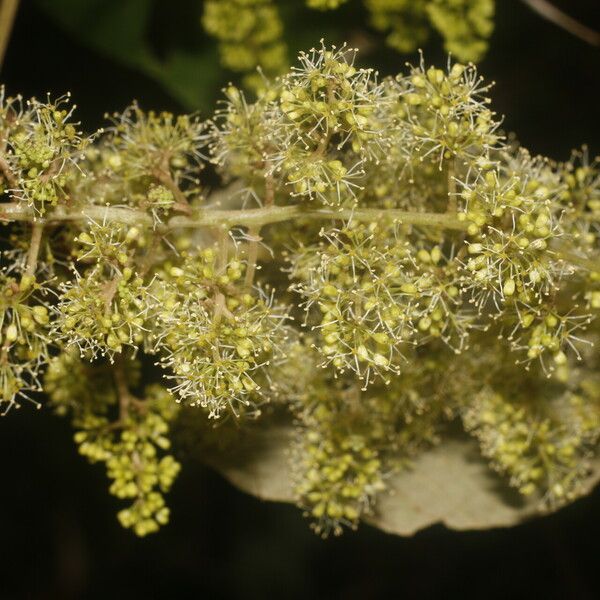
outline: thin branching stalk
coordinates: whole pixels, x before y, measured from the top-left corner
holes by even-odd
[[[596,46],[600,46],[600,33],[583,24],[561,10],[552,3],[547,0],[521,0],[535,12],[547,20],[551,22],[591,45]]]
[[[39,221],[35,221],[32,226],[31,242],[28,250],[25,274],[28,276],[34,276],[37,266],[38,258],[41,247],[42,235],[43,237],[44,224]]]
[[[248,233],[250,240],[248,251],[248,258],[245,279],[245,285],[248,289],[253,285],[258,255],[258,245],[261,240],[260,234],[262,226],[257,224],[250,227]],[[268,209],[274,206],[275,191],[273,179],[271,175],[265,176],[265,196],[264,207]]]

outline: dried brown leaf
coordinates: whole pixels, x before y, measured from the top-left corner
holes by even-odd
[[[526,500],[507,486],[505,480],[492,472],[484,459],[480,456],[476,442],[466,436],[451,438],[422,454],[413,461],[411,468],[392,475],[387,482],[388,491],[380,495],[371,515],[365,516],[364,521],[389,533],[408,536],[437,522],[457,530],[480,529],[511,526],[540,514],[536,500]],[[263,429],[258,429],[245,436],[244,441],[226,454],[212,456],[208,462],[232,483],[244,491],[265,500],[287,502],[295,502],[289,451],[294,429],[288,425],[278,425]],[[600,479],[600,463],[596,461],[594,470],[587,482],[587,491],[591,491]]]

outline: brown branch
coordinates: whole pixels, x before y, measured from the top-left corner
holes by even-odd
[[[545,19],[551,22],[591,45],[596,46],[600,46],[600,33],[583,24],[564,12],[547,0],[521,0],[531,9]]]
[[[41,242],[43,233],[44,225],[43,221],[37,221],[32,224],[32,229],[30,245],[28,250],[25,274],[27,276],[33,277],[36,271],[38,258],[41,246]]]
[[[118,286],[122,278],[122,274],[118,274],[112,279],[106,282],[103,287],[102,294],[104,299],[105,311],[106,315],[110,311],[110,307],[118,288]]]
[[[213,324],[218,324],[223,316],[230,320],[234,319],[233,314],[229,310],[226,305],[226,301],[225,297],[221,291],[217,291],[213,300],[214,304]]]
[[[4,156],[0,156],[0,171],[2,175],[6,181],[8,185],[9,189],[16,189],[18,186],[18,182],[8,162]]]
[[[112,369],[119,402],[119,418],[116,422],[122,426],[126,421],[129,415],[129,410],[132,406],[142,413],[147,410],[146,402],[138,398],[129,391],[125,370],[126,359],[122,356],[117,356]]]
[[[116,387],[119,404],[119,421],[123,422],[127,419],[131,397],[128,386],[123,364],[123,358],[119,356],[115,360],[113,368],[114,381]]]
[[[19,4],[19,0],[0,0],[0,70],[3,64],[6,51],[11,34]]]
[[[253,284],[256,270],[258,255],[258,243],[263,240],[260,235],[262,225],[254,225],[249,228],[248,233],[250,240],[248,251],[248,255],[247,266],[244,283],[246,288],[250,288]],[[269,209],[274,206],[275,194],[275,187],[272,175],[268,174],[265,177],[265,195],[264,208]]]

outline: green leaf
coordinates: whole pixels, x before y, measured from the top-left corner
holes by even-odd
[[[464,530],[511,526],[540,514],[535,500],[527,500],[506,485],[505,481],[491,471],[485,460],[481,458],[476,441],[465,436],[450,438],[415,459],[411,469],[398,472],[387,480],[388,490],[380,495],[372,514],[367,516],[364,521],[389,533],[407,536],[436,523],[441,523],[452,529]],[[289,460],[289,451],[294,429],[289,425],[278,425],[263,429],[257,429],[246,435],[241,443],[227,453],[209,456],[208,463],[233,484],[248,493],[265,500],[285,502],[295,502]],[[593,472],[587,482],[587,492],[591,491],[600,479],[600,461],[596,459]]]
[[[187,109],[210,111],[220,87],[220,80],[216,50],[214,48],[203,53],[193,54],[178,50],[173,50],[163,62],[155,61],[146,65],[142,70],[162,84],[165,89]]]
[[[80,43],[125,66],[139,71],[160,83],[168,93],[188,110],[209,110],[213,103],[215,94],[220,86],[220,72],[215,44],[192,51],[172,45],[166,49],[164,58],[159,58],[152,46],[149,32],[155,0],[36,0],[41,8]],[[200,40],[204,37],[199,22],[195,26]]]
[[[153,61],[144,36],[152,13],[153,0],[38,0],[38,5],[74,37],[88,46],[126,65],[137,67]]]

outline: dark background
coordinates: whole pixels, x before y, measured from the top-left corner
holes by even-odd
[[[115,516],[119,503],[107,494],[107,481],[101,466],[90,466],[76,452],[69,425],[45,411],[27,405],[0,420],[0,600],[15,598],[336,598],[447,598],[452,596],[486,598],[600,598],[600,490],[552,516],[509,529],[457,533],[437,524],[411,538],[392,537],[367,526],[325,542],[313,535],[299,510],[294,507],[261,502],[233,488],[214,473],[189,460],[169,496],[173,522],[158,534],[141,541],[118,525]],[[497,112],[506,115],[504,126],[532,150],[563,161],[572,148],[588,142],[593,153],[599,153],[600,124],[597,82],[600,72],[600,52],[531,13],[519,0],[497,0],[496,32],[481,70],[486,78],[498,82],[492,94]],[[183,110],[157,83],[90,50],[66,33],[32,0],[23,0],[1,77],[10,92],[41,96],[72,91],[86,130],[100,126],[104,112],[121,109],[134,97],[148,108]],[[199,0],[174,0],[155,10],[149,36],[158,53],[168,43],[212,44],[196,25],[201,8]],[[305,27],[317,41],[324,31],[345,31],[355,36],[356,11],[348,9],[332,15],[308,15]],[[598,0],[574,0],[558,3],[598,30]],[[366,59],[388,73],[400,70],[406,57],[375,49]],[[445,61],[436,42],[425,50],[429,62]],[[224,84],[230,75],[219,75]]]

